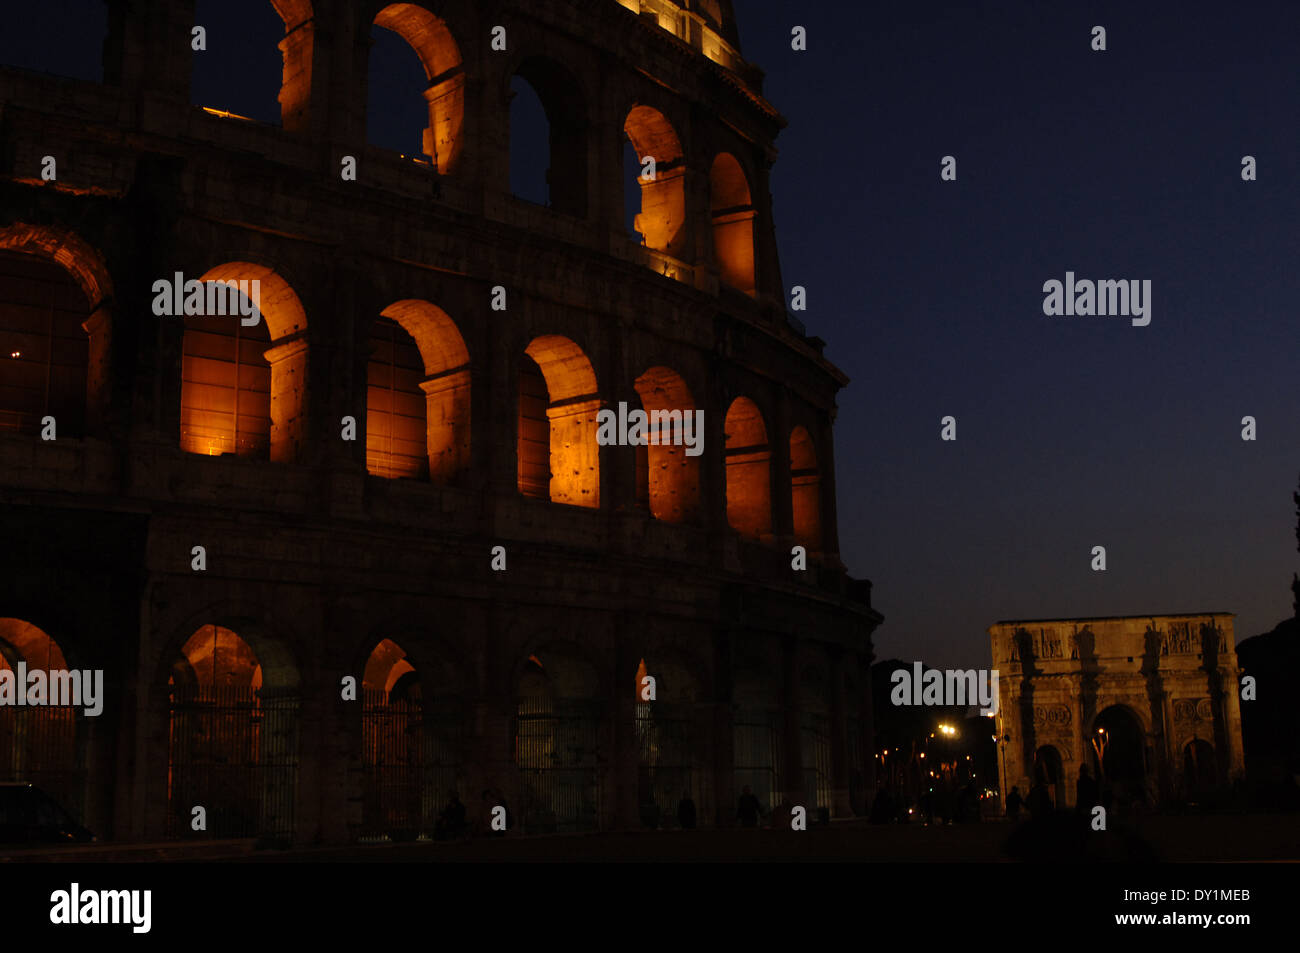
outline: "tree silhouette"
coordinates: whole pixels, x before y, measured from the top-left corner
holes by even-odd
[[[1300,621],[1300,576],[1293,572],[1293,580],[1292,584],[1293,596],[1293,609],[1295,618]],[[1292,495],[1297,508],[1296,512],[1297,518],[1296,530],[1297,546],[1297,551],[1300,552],[1300,485],[1297,492]]]
[[[1293,500],[1297,507],[1296,511],[1297,521],[1296,528],[1297,550],[1300,553],[1300,482],[1298,482],[1298,489],[1296,493],[1293,493]]]

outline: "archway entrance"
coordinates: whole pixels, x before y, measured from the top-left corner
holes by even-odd
[[[1113,705],[1100,712],[1096,719],[1090,736],[1094,774],[1101,786],[1104,802],[1109,794],[1120,800],[1131,800],[1145,795],[1145,779],[1146,775],[1143,731],[1136,717],[1128,709],[1118,705]]]
[[[1056,747],[1052,745],[1045,745],[1036,750],[1034,762],[1034,783],[1045,786],[1056,809],[1066,808],[1064,774],[1062,758]]]
[[[778,682],[765,670],[742,667],[736,674],[733,689],[734,704],[733,719],[733,759],[735,796],[739,799],[747,786],[758,800],[763,811],[768,813],[775,808],[783,793],[784,774],[783,769],[784,747],[783,743],[784,711],[772,702],[781,697]],[[734,818],[735,804],[729,807]]]
[[[1207,797],[1217,785],[1217,776],[1215,752],[1213,746],[1203,739],[1193,739],[1184,747],[1183,768],[1184,785],[1188,801],[1195,803]]]
[[[362,736],[363,798],[362,840],[390,839],[396,841],[432,837],[440,810],[457,790],[460,723],[453,706],[439,706],[426,696],[424,684],[402,648],[387,638],[377,645],[367,660],[363,676]]]
[[[174,838],[189,837],[233,838],[258,836],[279,840],[292,839],[294,828],[298,739],[298,700],[294,692],[264,690],[262,666],[252,648],[237,633],[217,625],[206,625],[198,629],[183,646],[169,677],[169,739],[167,836]],[[204,807],[207,830],[193,830],[194,807]]]
[[[49,794],[77,819],[84,822],[86,774],[84,764],[85,737],[79,737],[78,726],[81,719],[75,707],[47,705],[17,706],[7,704],[0,707],[0,781],[18,781],[32,783]],[[39,670],[47,673],[67,670],[68,666],[59,644],[38,627],[19,619],[0,619],[0,677],[11,683],[14,692],[26,692],[29,685],[18,683],[20,665],[29,674]]]
[[[517,717],[516,762],[520,770],[523,800],[522,820],[525,833],[562,833],[597,830],[599,822],[602,796],[602,767],[609,757],[604,743],[595,672],[581,660],[548,655],[545,659],[533,655],[525,665],[520,684]]]
[[[697,715],[698,685],[684,667],[670,664],[658,665],[651,671],[643,659],[639,664],[635,682],[635,726],[638,751],[638,803],[640,816],[645,826],[667,828],[682,826],[679,808],[687,797],[694,806],[694,824],[711,815],[711,793],[704,765],[704,735]],[[655,697],[653,701],[645,700],[643,689],[645,676],[654,677]],[[686,824],[692,823],[689,810]]]

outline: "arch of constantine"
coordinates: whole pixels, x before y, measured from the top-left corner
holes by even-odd
[[[1004,796],[1014,784],[1025,797],[1033,785],[1043,783],[1057,808],[1073,806],[1081,766],[1119,799],[1145,799],[1148,805],[1173,800],[1195,800],[1228,786],[1244,771],[1238,685],[1232,613],[1208,613],[1068,619],[1001,621],[989,628],[994,668],[999,669],[1000,687],[997,725],[999,773]]]

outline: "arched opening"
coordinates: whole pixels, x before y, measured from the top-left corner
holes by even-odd
[[[1052,745],[1043,745],[1036,751],[1034,759],[1034,783],[1045,787],[1054,807],[1061,809],[1067,806],[1064,772],[1062,758],[1057,748]]]
[[[1094,722],[1091,743],[1094,774],[1101,786],[1104,800],[1108,792],[1122,803],[1145,796],[1146,769],[1144,732],[1136,716],[1127,708],[1121,705],[1111,705],[1098,714]]]
[[[185,317],[181,397],[181,448],[188,452],[209,455],[231,454],[285,463],[297,459],[305,432],[305,394],[307,365],[306,316],[296,295],[284,280],[269,268],[245,262],[233,262],[213,268],[200,279],[204,289],[203,302]],[[253,325],[240,312],[251,307],[261,318]],[[207,305],[215,301],[224,302],[213,315]],[[237,281],[240,287],[220,287]]]
[[[0,250],[0,380],[0,431],[35,435],[42,431],[42,421],[47,415],[55,419],[57,437],[78,437],[85,432],[90,339],[86,329],[92,309],[76,279],[58,262],[38,255]]]
[[[638,483],[639,496],[654,518],[673,523],[697,522],[701,516],[699,454],[688,455],[691,442],[697,451],[704,436],[697,425],[694,401],[689,389],[680,375],[666,367],[657,366],[649,369],[637,378],[634,385],[648,418],[648,445],[637,447],[638,469],[647,476]]]
[[[512,193],[521,198],[548,206],[553,210],[581,218],[587,214],[587,125],[584,94],[574,76],[552,60],[530,56],[521,62],[510,83],[510,183]]]
[[[675,131],[661,112],[649,106],[639,105],[631,110],[625,120],[624,132],[634,148],[637,164],[634,185],[640,191],[640,209],[632,226],[641,236],[646,247],[681,258],[687,242],[685,190],[685,165],[682,147]],[[647,176],[648,159],[653,159],[653,174]]]
[[[525,664],[519,680],[515,760],[521,775],[523,833],[568,833],[598,829],[602,795],[602,765],[609,755],[604,742],[595,671],[588,662],[556,653],[546,653],[540,657],[533,654]]]
[[[470,372],[468,351],[454,322],[442,310],[423,300],[403,300],[390,305],[372,327],[368,370],[367,431],[367,466],[370,473],[387,477],[429,478],[436,484],[454,484],[468,471],[470,460]]]
[[[600,405],[594,369],[584,353],[572,340],[556,334],[537,337],[527,347],[519,372],[519,408],[517,441],[519,490],[523,495],[588,508],[599,508],[599,462],[596,417]]]
[[[77,820],[84,822],[86,783],[84,738],[79,727],[84,714],[74,705],[52,705],[51,673],[68,672],[68,664],[58,643],[40,628],[18,618],[0,618],[0,697],[5,700],[0,706],[0,782],[26,782],[34,784],[50,795]],[[17,706],[18,692],[30,700],[31,674],[38,671],[44,673],[43,704]]]
[[[730,154],[722,153],[715,158],[710,173],[711,218],[715,261],[721,278],[726,284],[750,295],[755,295],[755,267],[754,224],[756,215],[747,178],[739,162]]]
[[[778,685],[768,672],[742,667],[736,674],[733,686],[733,765],[736,796],[743,796],[747,788],[758,800],[761,813],[768,813],[776,807],[783,793],[783,748],[784,714],[777,700],[781,697]]]
[[[745,397],[738,397],[732,403],[725,418],[726,492],[727,517],[729,525],[744,536],[757,538],[771,534],[771,481],[770,466],[771,454],[762,413],[753,401]]]
[[[22,8],[22,29],[7,30],[0,34],[0,64],[92,82],[104,81],[103,53],[108,26],[108,5],[99,0],[64,0],[59,3],[34,3]],[[76,29],[69,29],[69,23],[76,23]]]
[[[369,473],[388,478],[427,478],[429,460],[426,443],[426,419],[425,396],[419,386],[422,375],[422,361],[414,339],[395,321],[380,317],[372,323],[369,345],[370,351],[367,372],[367,469]]]
[[[638,751],[638,804],[642,824],[652,828],[695,827],[700,819],[712,816],[711,793],[706,765],[705,728],[701,721],[699,682],[686,667],[668,659],[649,668],[644,658],[639,663],[635,681],[635,729]],[[654,699],[648,701],[644,689],[646,676],[654,678]]]
[[[463,144],[465,74],[459,49],[445,22],[423,7],[415,4],[398,3],[385,6],[374,19],[373,42],[368,67],[369,96],[367,114],[369,142],[404,152],[419,150],[431,160],[440,174],[455,172]],[[413,95],[420,77],[411,69],[401,69],[405,58],[385,32],[391,32],[415,53],[423,72],[423,101],[416,106]],[[428,121],[417,144],[406,131],[389,128],[388,123],[409,116]]]
[[[818,467],[816,450],[808,431],[802,426],[796,426],[790,435],[791,486],[794,534],[796,543],[803,546],[810,552],[820,552],[822,545],[820,472]]]
[[[291,839],[294,831],[298,748],[297,672],[281,659],[269,670],[272,684],[264,685],[263,667],[252,647],[234,631],[217,625],[203,625],[187,640],[173,664],[169,679],[169,734],[167,835],[172,838],[220,838],[260,836],[282,841]],[[194,830],[197,807],[203,807],[206,829]]]
[[[1183,774],[1186,797],[1189,802],[1197,803],[1211,795],[1218,785],[1218,776],[1214,746],[1204,739],[1194,738],[1185,745],[1183,751]]]
[[[377,644],[366,661],[362,681],[362,726],[363,818],[359,839],[405,841],[435,836],[440,808],[456,792],[459,763],[460,729],[457,706],[451,697],[436,699],[426,694],[424,682],[404,651],[395,641],[384,639]]]
[[[830,722],[826,673],[820,669],[811,666],[803,672],[801,694],[801,756],[803,773],[802,786],[810,816],[824,808],[828,813],[832,808],[831,788],[832,778]]]
[[[312,56],[312,12],[309,0],[273,0],[269,2],[231,4],[222,0],[195,0],[194,24],[204,27],[205,49],[191,51],[191,103],[221,114],[271,124],[281,124],[288,129],[302,129],[310,99]],[[284,37],[277,46],[266,40],[277,35]],[[240,76],[239,83],[231,83],[231,76]]]

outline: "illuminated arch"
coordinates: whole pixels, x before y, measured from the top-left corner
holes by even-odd
[[[714,255],[721,279],[727,284],[749,295],[754,295],[756,290],[755,274],[754,226],[756,213],[752,203],[751,192],[744,170],[734,156],[722,152],[715,158],[710,171],[710,199]]]
[[[393,3],[382,8],[374,19],[374,26],[397,33],[414,50],[424,69],[429,84],[422,93],[428,104],[429,124],[423,135],[423,150],[442,175],[456,171],[463,148],[465,77],[459,48],[445,22],[422,6],[408,3]]]
[[[645,474],[644,481],[639,477],[638,495],[647,503],[654,518],[670,522],[691,522],[700,518],[700,455],[688,456],[682,438],[682,428],[688,414],[694,415],[695,405],[689,389],[682,377],[667,367],[657,366],[649,369],[636,379],[635,386],[643,408],[649,416],[649,445],[637,448],[638,471]],[[697,442],[704,439],[691,420]],[[661,427],[654,427],[656,415],[660,415]]]
[[[821,481],[815,446],[807,429],[802,426],[795,426],[790,437],[791,494],[792,498],[794,540],[811,552],[820,552],[822,544],[821,507]]]
[[[641,193],[641,210],[634,220],[634,229],[643,236],[645,246],[680,258],[687,246],[685,183],[685,166],[682,146],[675,130],[660,111],[645,105],[637,105],[626,115],[624,132],[633,145],[638,161],[643,163],[647,157],[655,159],[655,176],[647,181],[638,169],[637,180]]]
[[[588,174],[587,170],[588,128],[586,97],[576,77],[560,64],[546,57],[530,56],[522,60],[511,78],[512,84],[516,77],[529,85],[541,102],[549,128],[546,144],[529,142],[523,150],[519,148],[517,128],[509,130],[513,139],[510,153],[513,160],[539,162],[544,151],[549,163],[546,175],[550,209],[580,218],[587,216]]]
[[[534,339],[526,349],[519,374],[518,485],[523,495],[590,508],[599,508],[599,457],[596,416],[600,406],[594,369],[582,349],[570,339],[559,335],[545,335]]]
[[[750,537],[761,537],[771,533],[771,484],[770,465],[771,455],[766,428],[761,411],[751,399],[742,396],[735,399],[728,410],[724,423],[726,456],[726,499],[728,523],[741,534]]]
[[[17,223],[0,228],[0,252],[8,252],[0,268],[0,403],[0,430],[39,433],[41,419],[48,414],[55,417],[59,436],[76,436],[96,426],[106,409],[111,338],[112,281],[102,255],[73,232],[60,228]]]
[[[373,474],[391,477],[429,477],[438,484],[452,484],[468,470],[470,449],[470,372],[468,351],[454,322],[442,310],[425,301],[408,299],[390,305],[372,327],[367,383],[367,468]]]
[[[181,398],[181,448],[188,452],[212,455],[226,453],[285,462],[297,459],[306,433],[307,318],[298,297],[284,279],[268,267],[247,262],[230,262],[211,269],[198,280],[205,282],[260,282],[260,297],[254,302],[263,318],[256,325],[244,326],[238,314],[185,316]]]
[[[168,679],[169,711],[166,833],[171,838],[196,836],[191,824],[193,805],[204,805],[208,829],[197,836],[218,837],[248,837],[261,835],[285,841],[293,838],[297,788],[298,728],[297,669],[283,646],[268,641],[267,669],[250,643],[234,631],[218,624],[205,624],[196,629],[173,659]]]
[[[17,707],[6,705],[0,708],[0,781],[26,781],[41,787],[79,820],[83,820],[86,788],[83,756],[77,743],[78,725],[83,716],[79,708],[62,706]],[[28,673],[39,670],[49,673],[69,670],[69,665],[59,644],[39,627],[19,618],[0,618],[0,670],[16,680],[18,663],[25,663]],[[17,691],[27,691],[29,684],[14,684]]]

